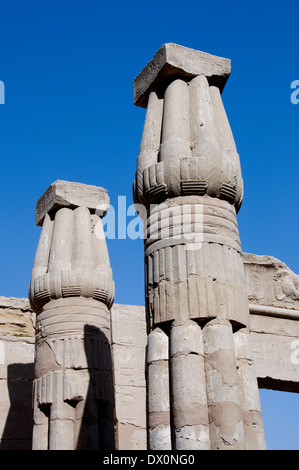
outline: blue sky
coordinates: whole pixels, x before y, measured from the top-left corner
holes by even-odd
[[[145,111],[133,105],[132,84],[135,77],[164,43],[171,42],[232,59],[232,72],[222,96],[240,156],[245,187],[244,202],[238,217],[243,251],[276,256],[299,274],[298,235],[298,146],[299,106],[291,103],[291,83],[299,78],[298,55],[298,28],[299,0],[203,1],[150,1],[40,0],[0,0],[0,80],[5,84],[5,105],[0,105],[1,225],[1,296],[26,297],[32,265],[40,231],[35,225],[35,203],[53,181],[60,179],[104,186],[109,192],[111,203],[117,210],[118,196],[127,196],[127,207],[132,203],[132,188]],[[116,286],[116,303],[144,305],[143,266],[143,240],[107,240]],[[261,391],[268,448],[299,448],[297,424],[299,416],[299,396],[275,392]],[[290,414],[286,412],[288,405],[292,406]]]

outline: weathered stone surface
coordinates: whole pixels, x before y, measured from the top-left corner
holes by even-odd
[[[118,421],[117,428],[116,443],[117,449],[122,450],[146,450],[147,448],[146,430],[140,427],[136,427],[134,424],[130,424],[127,422],[124,424]],[[116,400],[118,398],[116,395]]]
[[[256,374],[260,386],[280,390],[299,391],[299,361],[299,329],[297,304],[291,289],[285,299],[277,299],[273,293],[276,280],[274,276],[282,270],[290,276],[292,282],[296,287],[296,276],[281,262],[272,258],[243,253],[247,273],[248,291],[252,310],[260,308],[260,314],[251,313],[250,318],[251,339],[253,351],[248,350],[247,343],[239,340],[241,333],[234,335],[238,365],[238,373],[250,377],[245,388],[240,388],[243,419],[247,445],[251,448],[263,448],[264,436],[256,393],[249,392],[254,389],[252,367],[256,368]],[[25,449],[31,448],[32,427],[28,424],[32,418],[31,403],[31,392],[33,377],[35,315],[31,309],[28,299],[8,298],[0,297],[1,318],[0,359],[1,391],[0,410],[1,448]],[[116,437],[119,449],[145,449],[147,439],[145,425],[146,394],[144,369],[146,339],[145,308],[140,306],[114,305],[112,312],[112,342],[116,396],[116,414],[117,418]],[[187,425],[176,432],[177,440],[190,445],[193,450],[199,441],[203,443],[206,430],[204,425],[197,430],[196,424],[191,428]],[[194,346],[186,335],[179,335],[175,343],[171,344],[172,355],[178,353],[178,344],[180,350],[194,355],[194,351],[200,353],[198,341]],[[152,417],[152,421],[160,425],[159,431],[150,431],[151,438],[165,434],[166,441],[167,432],[161,428],[166,417],[160,414]],[[18,405],[23,397],[27,397],[22,410]],[[80,396],[79,391],[73,391],[71,399]],[[188,415],[178,412],[178,419]],[[256,277],[254,285],[252,281],[252,271]],[[152,354],[156,355],[158,351],[155,346]],[[174,336],[180,328],[174,328]],[[59,364],[60,360],[57,351],[56,357]],[[251,433],[253,423],[256,429]],[[167,359],[167,351],[162,356]],[[24,423],[21,430],[20,423]]]
[[[204,76],[194,78],[188,83],[184,77],[173,77],[173,81],[167,84],[166,89],[150,91],[144,126],[137,163],[137,168],[134,186],[134,202],[147,206],[151,203],[164,201],[167,197],[190,196],[195,195],[202,196],[206,194],[214,198],[226,200],[235,206],[237,213],[241,207],[243,195],[243,182],[239,158],[233,136],[218,87],[210,84]]]
[[[203,329],[203,334],[206,360],[205,361],[207,388],[207,399],[209,411],[211,449],[246,449],[246,444],[243,421],[239,389],[239,385],[232,328],[230,323],[226,320],[219,320],[215,319],[205,325]]]
[[[30,302],[34,310],[38,311],[51,300],[78,296],[102,302],[110,308],[114,299],[114,285],[107,247],[105,238],[98,235],[97,227],[102,231],[102,221],[100,215],[92,214],[87,207],[80,206],[74,209],[63,207],[56,211],[53,221],[46,213],[40,238],[37,249],[31,276],[29,295]]]
[[[91,185],[87,185],[80,183],[58,180],[50,185],[50,186],[37,202],[36,207],[36,223],[38,226],[42,226],[46,213],[52,214],[58,209],[64,207],[75,208],[81,206],[89,209],[96,210],[98,215],[103,216],[107,211],[109,207],[110,201],[107,190],[103,188]]]
[[[252,342],[253,354],[258,380],[260,388],[267,388],[286,391],[299,392],[299,320],[267,316],[250,314],[250,325]]]
[[[37,204],[36,213],[37,224],[43,224],[31,275],[30,290],[30,304],[37,315],[35,333],[34,420],[33,449],[55,450],[96,449],[114,450],[115,446],[113,414],[114,402],[112,359],[110,340],[110,309],[114,300],[114,286],[106,242],[103,232],[101,218],[109,206],[109,198],[106,189],[58,180],[50,186]],[[97,229],[100,225],[100,237]]]
[[[248,294],[249,303],[258,306],[266,306],[269,313],[272,306],[274,312],[276,308],[295,310],[299,311],[299,276],[291,271],[286,264],[271,256],[262,256],[243,252],[242,256],[243,258]]]
[[[174,320],[182,324],[190,319],[203,319],[221,317],[242,324],[248,323],[248,305],[242,259],[240,252],[239,237],[235,215],[227,201],[218,201],[214,203],[214,199],[196,196],[189,196],[170,199],[158,205],[152,210],[147,222],[149,237],[145,242],[145,254],[146,284],[148,291],[148,309],[152,323],[157,324]],[[201,216],[196,218],[196,207],[201,207]],[[230,266],[230,270],[226,271],[223,266]]]
[[[34,328],[35,322],[35,315],[32,310],[29,303],[28,299],[21,299],[12,297],[10,298],[0,297],[0,335],[10,336],[15,337],[34,337],[35,332]]]
[[[26,362],[27,359],[24,354],[24,348],[21,348],[21,353],[18,358],[18,362],[13,362],[17,359],[15,351],[13,361],[10,365],[9,351],[10,345],[6,345],[6,359],[7,379],[0,377],[0,450],[31,450],[32,446],[32,393],[33,371],[33,364],[32,360],[34,352],[34,344],[32,344],[30,362]]]
[[[149,90],[157,84],[170,79],[168,78],[177,75],[188,77],[194,77],[198,75],[203,75],[209,78],[210,83],[216,84],[221,88],[223,88],[231,72],[231,60],[224,58],[215,56],[210,54],[171,43],[168,43],[163,45],[134,81],[133,91],[134,95],[134,102],[136,106],[146,107]]]
[[[246,440],[246,450],[266,449],[265,435],[264,434],[260,400],[258,388],[257,373],[254,361],[254,357],[252,349],[252,336],[248,327],[247,329],[241,329],[234,333],[234,341],[237,363],[237,370],[239,381],[240,399],[242,410],[242,415]]]
[[[243,252],[243,257],[246,279],[250,312],[250,326],[254,360],[257,372],[258,381],[261,388],[269,388],[295,392],[299,391],[299,280],[299,276],[293,272],[281,261],[271,256],[261,256]]]
[[[141,203],[148,210],[140,212],[145,225],[145,285],[148,339],[148,370],[147,381],[149,440],[149,449],[161,449],[159,442],[165,440],[170,425],[173,449],[189,449],[191,440],[195,449],[246,449],[247,445],[240,392],[246,382],[249,369],[243,368],[243,374],[239,375],[232,330],[249,326],[249,310],[245,277],[236,214],[242,205],[243,185],[239,156],[222,101],[221,92],[230,72],[230,61],[172,44],[165,44],[134,82],[134,103],[147,108],[137,165],[133,193],[137,211]],[[194,348],[188,327],[193,320],[196,328],[197,344],[204,343],[204,355],[183,350],[188,337],[189,347]],[[169,341],[171,355],[169,361],[162,347]],[[171,422],[164,417],[169,408]]]
[[[144,411],[146,406],[145,387],[137,387],[117,385],[115,389],[115,412],[117,421],[116,426],[122,425],[117,431],[116,439],[122,442],[125,438],[125,425],[133,425],[139,429],[139,435],[143,435],[143,440],[146,440],[146,415]],[[133,449],[133,442],[131,442],[128,448],[119,448],[119,450],[128,450]],[[122,430],[123,434],[119,431]],[[126,438],[127,443],[128,445],[128,440]]]
[[[132,347],[145,348],[147,340],[145,325],[145,313],[144,306],[128,305],[114,304],[111,310],[111,319],[113,327],[111,332],[112,344],[117,344],[123,346]]]
[[[6,297],[0,296],[0,308],[7,308],[18,309],[22,311],[32,311],[29,302],[27,298]]]
[[[169,350],[169,339],[166,333],[159,328],[157,328],[150,333],[148,338],[147,357],[147,400],[148,440],[148,447],[153,450],[171,450],[172,447],[171,442],[170,403],[170,391]]]
[[[20,299],[12,297],[8,298],[0,297],[0,449],[7,450],[30,450],[32,443],[32,391],[33,375],[34,349],[34,332],[35,316],[30,307],[28,299]]]
[[[256,448],[257,439],[261,449],[264,438],[256,394],[252,392],[254,386],[251,371],[254,366],[259,382],[259,386],[282,390],[299,391],[299,323],[295,318],[250,314],[250,323],[252,348],[248,348],[248,343],[241,338],[242,330],[234,336],[239,373],[248,368],[247,376],[252,378],[246,382],[246,390],[241,389],[242,412],[247,444],[251,444],[251,448]],[[118,449],[146,449],[145,408],[146,396],[144,370],[146,340],[145,307],[114,304],[111,319],[114,342],[112,346],[114,366],[117,416],[116,439]],[[14,449],[26,449],[31,448],[32,429],[29,424],[32,418],[31,403],[31,393],[33,377],[34,345],[34,336],[23,336],[23,326],[20,336],[14,336],[10,325],[15,314],[16,323],[26,312],[29,331],[34,331],[34,317],[27,299],[7,298],[1,297],[2,317],[5,318],[5,309],[9,310],[10,322],[4,322],[0,340],[0,385],[1,389],[0,410],[1,448]],[[197,430],[196,425],[192,431],[188,425],[177,431],[177,439],[193,445],[192,435],[201,442],[206,432],[205,426]],[[176,343],[183,353],[200,353],[199,344],[191,342],[188,335],[179,335]],[[20,408],[18,404],[26,396],[26,404]],[[173,343],[170,348],[174,355],[178,352]],[[251,434],[251,424],[255,422],[255,431]],[[164,416],[155,418],[160,423]],[[290,310],[279,308],[282,312]]]
[[[146,406],[145,361],[146,348],[145,307],[114,304],[111,311],[111,341],[114,375],[115,407],[115,427],[117,448],[120,450],[141,449],[146,449],[147,436],[146,435],[146,416],[145,412]]]
[[[172,325],[170,333],[170,359],[171,395],[173,418],[173,424],[175,432],[175,449],[180,450],[188,449],[199,450],[210,449],[209,423],[206,390],[205,368],[202,333],[199,325],[190,321],[188,324],[178,326]]]

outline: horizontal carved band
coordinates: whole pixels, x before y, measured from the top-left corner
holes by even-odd
[[[181,181],[181,191],[183,195],[193,195],[191,194],[200,195],[204,195],[207,191],[207,182],[194,179],[194,180],[185,181]]]
[[[196,244],[199,249],[201,244],[206,242],[223,244],[241,252],[241,248],[237,223],[235,212],[230,204],[225,201],[221,201],[207,197],[185,197],[170,199],[158,205],[153,205],[150,212],[145,225],[145,247],[147,255],[157,250],[168,246],[185,245],[187,250],[192,248],[188,245]]]
[[[48,338],[59,338],[67,336],[80,336],[87,338],[91,331],[93,335],[98,334],[110,338],[110,318],[108,308],[105,304],[93,299],[85,299],[81,297],[69,297],[62,299],[52,300],[45,305],[43,311],[37,315],[36,322],[36,346],[38,347]]]

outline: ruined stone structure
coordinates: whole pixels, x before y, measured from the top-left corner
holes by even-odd
[[[107,192],[101,188],[58,181],[51,186],[37,203],[36,216],[37,225],[43,226],[32,272],[30,288],[30,301],[33,309],[37,315],[36,324],[36,348],[34,384],[34,412],[33,449],[114,449],[113,387],[109,313],[114,297],[114,287],[105,238],[96,236],[97,225],[101,225],[101,218],[107,211],[109,204]]]
[[[63,181],[54,182],[39,200],[36,207],[36,222],[42,229],[31,276],[29,299],[0,299],[0,428],[1,448],[66,449],[149,449],[153,450],[266,449],[258,387],[299,392],[299,361],[293,360],[294,348],[299,342],[299,277],[276,258],[242,253],[236,216],[242,205],[243,189],[240,161],[220,95],[230,74],[230,61],[172,44],[165,44],[134,81],[134,103],[147,109],[133,189],[136,210],[144,220],[145,240],[145,307],[113,305],[114,285],[101,219],[110,207],[106,189]],[[22,383],[23,406],[20,410],[15,394]],[[26,422],[22,432],[17,422]]]
[[[148,330],[148,400],[149,444],[151,449],[184,449],[265,448],[257,381],[252,359],[249,331],[249,312],[245,278],[236,215],[242,204],[243,186],[239,158],[221,98],[221,92],[230,73],[230,61],[167,43],[135,80],[135,104],[148,106],[137,166],[135,185],[135,202],[147,206],[147,211],[144,220],[146,235],[145,249],[146,299]]]

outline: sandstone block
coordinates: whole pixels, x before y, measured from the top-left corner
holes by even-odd
[[[34,337],[35,315],[30,307],[28,299],[20,299],[12,297],[8,298],[2,297],[0,295],[0,335],[6,336],[17,337]]]
[[[118,386],[115,392],[115,410],[116,418],[117,422],[122,423],[123,432],[125,430],[125,426],[129,425],[133,425],[142,429],[146,429],[146,417],[144,412],[146,405],[146,399],[143,387],[134,387],[134,389],[130,386]]]
[[[156,84],[166,79],[169,83],[169,78],[178,75],[188,77],[194,77],[198,75],[205,75],[211,83],[217,86],[222,90],[231,72],[231,60],[202,52],[171,43],[168,43],[163,45],[134,81],[133,88],[134,101],[135,105],[142,107],[146,107],[147,101],[151,88]]]
[[[146,440],[147,442],[146,435],[146,430],[144,426],[144,428],[138,427],[132,424],[117,422],[118,450],[145,450],[147,447]]]
[[[281,261],[271,256],[262,256],[243,252],[242,254],[246,279],[250,308],[259,306],[261,311],[265,308],[268,312],[272,310],[279,314],[279,309],[289,309],[295,312],[299,310],[299,276],[292,271],[288,266]]]
[[[42,226],[46,214],[53,212],[62,207],[74,208],[77,207],[86,207],[89,209],[97,210],[97,215],[104,216],[108,210],[110,201],[107,190],[103,188],[91,185],[87,185],[79,183],[57,180],[56,182],[52,183],[46,191],[37,202],[35,216],[36,214],[36,225]]]
[[[268,388],[299,393],[299,356],[298,325],[296,320],[266,316],[254,315],[251,314],[251,335],[253,354],[258,380],[260,388]]]

